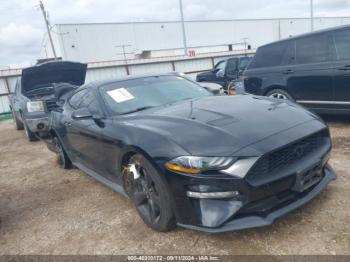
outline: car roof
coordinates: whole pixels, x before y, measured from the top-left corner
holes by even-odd
[[[99,88],[99,87],[111,84],[116,83],[123,81],[138,79],[153,77],[166,76],[181,76],[181,73],[177,72],[169,72],[171,73],[154,74],[136,75],[119,78],[108,79],[106,80],[96,80],[88,83],[80,87],[77,91],[81,89],[83,89],[87,87],[92,88]]]
[[[324,29],[302,34],[287,38],[276,41],[263,45],[258,48],[260,48],[276,44],[281,43],[288,41],[294,40],[305,37],[315,35],[322,33],[330,32],[340,30],[346,29],[350,29],[350,25],[344,25],[346,26],[341,26]]]
[[[219,62],[227,61],[231,59],[239,59],[239,60],[241,59],[250,58],[250,59],[254,57],[247,55],[243,55],[245,56],[234,56],[219,60],[218,61],[216,64],[221,63]]]

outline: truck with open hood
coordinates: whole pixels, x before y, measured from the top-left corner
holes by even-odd
[[[10,96],[10,106],[17,131],[18,130],[24,129],[29,141],[34,141],[41,137],[45,136],[48,129],[49,117],[49,113],[58,107],[59,97],[64,93],[74,90],[85,83],[87,65],[82,63],[65,61],[52,61],[33,66],[22,70],[22,75],[17,81],[14,94]]]

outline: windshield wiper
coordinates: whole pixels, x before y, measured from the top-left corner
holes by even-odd
[[[154,108],[154,106],[144,106],[146,107],[141,107],[134,110],[133,110],[126,112],[122,113],[122,115],[127,114],[133,113],[141,111],[152,108]]]

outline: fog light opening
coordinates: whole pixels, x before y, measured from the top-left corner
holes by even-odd
[[[187,196],[192,198],[211,199],[216,199],[229,198],[233,198],[238,196],[240,192],[236,191],[220,192],[197,192],[187,191]]]
[[[37,126],[37,129],[40,130],[44,129],[44,124],[43,123],[39,123]]]

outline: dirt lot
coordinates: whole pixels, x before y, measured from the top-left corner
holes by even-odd
[[[334,145],[331,163],[338,175],[338,180],[332,183],[320,196],[303,208],[280,219],[272,226],[268,227],[216,235],[210,235],[180,228],[167,234],[154,232],[143,224],[130,202],[76,169],[68,171],[59,168],[52,153],[41,142],[31,143],[27,142],[22,131],[15,131],[11,120],[0,123],[0,254],[195,254],[199,255],[254,254],[350,254],[350,121],[335,119],[328,121],[331,127]]]

